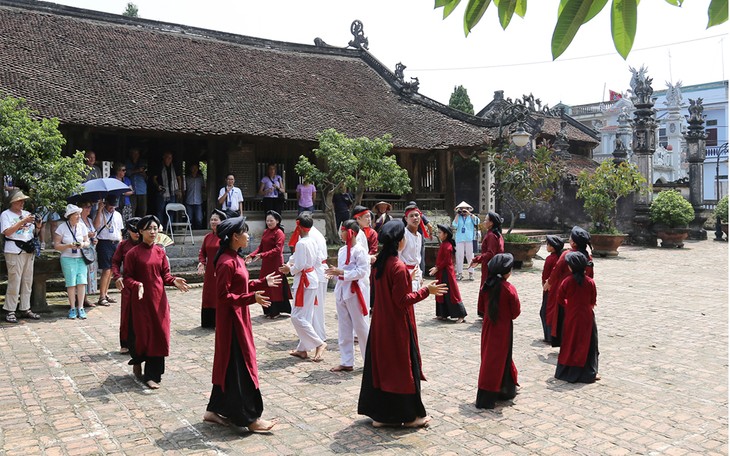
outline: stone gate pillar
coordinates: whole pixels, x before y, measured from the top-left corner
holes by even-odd
[[[653,182],[653,158],[656,148],[656,110],[654,109],[653,88],[651,87],[652,79],[647,76],[647,69],[642,66],[639,70],[629,67],[633,75],[630,83],[632,91],[632,101],[635,107],[633,123],[634,130],[632,145],[633,152],[639,171],[646,180],[650,191],[646,193],[635,193],[635,211],[633,223],[633,232],[631,236],[632,242],[637,245],[656,246],[656,236],[651,230],[651,222],[649,216],[649,208],[653,196],[651,189]]]
[[[699,98],[695,101],[690,99],[689,116],[686,116],[689,126],[685,138],[687,145],[687,159],[689,163],[689,180],[690,200],[695,212],[695,218],[690,224],[690,239],[695,239],[702,240],[707,239],[707,233],[704,229],[704,223],[706,218],[703,214],[704,192],[703,165],[706,155],[706,135],[704,125],[705,116],[703,112],[702,98]]]
[[[496,207],[494,190],[492,185],[494,181],[494,175],[491,168],[489,154],[486,150],[479,154],[480,169],[479,204],[479,213],[483,221],[484,218],[489,211],[494,211]]]

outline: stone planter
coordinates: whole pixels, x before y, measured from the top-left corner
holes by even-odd
[[[688,238],[689,233],[689,229],[685,228],[664,228],[657,231],[657,235],[661,240],[661,248],[680,248],[684,247],[684,240]]]
[[[627,234],[591,234],[592,253],[594,256],[607,257],[613,257],[618,256],[618,249],[623,243],[628,236]]]
[[[504,251],[513,255],[515,263],[514,266],[515,269],[523,269],[530,268],[534,265],[532,260],[539,250],[543,242],[532,242],[522,243],[504,242]]]

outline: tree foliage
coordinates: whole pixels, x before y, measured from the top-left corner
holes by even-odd
[[[315,183],[324,196],[326,228],[326,236],[329,243],[336,243],[338,238],[332,199],[336,191],[340,191],[346,187],[355,191],[355,204],[359,204],[366,189],[385,191],[400,195],[411,190],[410,178],[406,170],[399,166],[394,155],[390,154],[392,144],[387,134],[380,138],[370,139],[365,137],[351,138],[332,129],[328,129],[318,135],[319,147],[313,150],[317,164],[313,163],[303,154],[294,168],[300,176]]]
[[[557,59],[568,47],[581,27],[606,7],[608,0],[561,0],[558,8],[557,19],[551,42],[553,59]],[[616,50],[625,60],[628,56],[633,45],[637,24],[637,6],[640,0],[611,0],[611,33]],[[506,29],[515,13],[524,19],[527,9],[527,0],[494,0],[493,2],[497,8],[499,22],[502,28]],[[464,28],[466,36],[476,26],[493,0],[469,0],[464,15]],[[709,0],[707,28],[724,23],[728,18],[728,0]],[[452,13],[462,0],[435,0],[435,8],[443,8],[444,19]],[[680,7],[684,0],[664,0],[671,5]]]
[[[449,105],[450,107],[471,115],[474,115],[474,109],[466,89],[461,85],[457,86],[459,87],[455,87],[449,101]]]
[[[24,100],[12,97],[7,97],[0,100],[0,176],[12,176],[16,187],[20,183],[36,207],[41,206],[62,212],[66,204],[65,197],[81,190],[81,183],[86,172],[83,153],[78,151],[71,157],[62,156],[61,153],[65,140],[58,129],[58,119],[40,119],[38,114],[28,108]]]
[[[726,195],[721,198],[717,203],[714,213],[714,218],[720,218],[721,222],[728,223],[728,196]]]
[[[584,209],[594,223],[593,233],[617,233],[615,226],[618,200],[637,191],[647,191],[646,180],[641,174],[636,165],[626,162],[616,165],[610,160],[606,160],[592,173],[583,170],[578,176],[578,186],[577,197],[584,200]]]
[[[694,209],[690,202],[685,199],[678,191],[670,190],[664,190],[657,195],[652,202],[650,208],[650,217],[653,222],[672,228],[684,227],[695,218]]]
[[[125,10],[122,14],[123,16],[130,17],[135,17],[133,18],[139,17],[138,14],[138,9],[137,5],[131,2],[128,2]]]
[[[507,210],[510,215],[510,225],[506,234],[510,234],[514,227],[516,214],[539,202],[549,202],[555,195],[557,185],[564,173],[563,163],[555,158],[552,150],[544,146],[540,146],[535,150],[533,155],[525,159],[520,159],[511,151],[490,151],[490,163],[494,176],[493,188],[496,197],[501,203],[501,210]]]

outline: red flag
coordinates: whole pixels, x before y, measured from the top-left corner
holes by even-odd
[[[609,90],[609,100],[612,101],[616,101],[622,98],[622,94],[618,92],[612,91],[614,90]]]

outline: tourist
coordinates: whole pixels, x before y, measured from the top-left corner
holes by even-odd
[[[60,260],[70,307],[68,315],[68,319],[86,319],[87,315],[84,307],[86,286],[88,278],[87,266],[80,249],[90,247],[88,232],[85,223],[79,223],[82,209],[75,205],[68,203],[64,215],[66,221],[56,229],[53,239],[55,249],[61,252]]]
[[[548,280],[555,266],[563,251],[564,242],[559,236],[553,235],[546,235],[546,248],[549,254],[545,260],[542,276],[543,296],[540,311],[540,317],[542,324],[545,342],[550,343],[550,329],[546,320],[546,312],[549,293],[543,289]]]
[[[132,203],[133,213],[135,217],[142,217],[147,215],[147,164],[140,159],[140,149],[135,147],[130,149],[129,154],[129,161],[126,163],[127,173],[131,180],[134,193],[130,198]]]
[[[246,257],[246,263],[248,264],[254,261],[261,260],[259,280],[272,273],[280,275],[279,268],[284,264],[283,257],[283,250],[285,242],[285,236],[284,229],[281,224],[282,219],[280,214],[274,211],[267,211],[265,220],[266,228],[263,233],[258,247]],[[263,309],[264,314],[267,318],[274,319],[279,318],[282,313],[291,314],[291,308],[290,302],[291,294],[288,282],[283,275],[280,285],[265,289],[264,293],[271,304]]]
[[[94,225],[97,233],[96,238],[98,239],[97,250],[98,265],[101,270],[101,277],[99,286],[100,294],[97,304],[103,306],[108,306],[112,303],[116,303],[116,300],[108,296],[108,291],[111,279],[111,261],[115,251],[119,243],[122,239],[122,232],[124,225],[121,214],[116,209],[118,202],[118,197],[115,195],[108,195],[105,202],[99,201],[97,213],[94,221]]]
[[[372,418],[374,427],[391,426],[424,427],[430,420],[421,401],[420,384],[425,378],[422,371],[415,316],[413,305],[431,295],[440,296],[448,291],[446,284],[429,283],[426,287],[413,291],[411,287],[412,282],[411,271],[398,257],[398,253],[406,247],[405,234],[407,230],[401,221],[390,221],[382,227],[379,237],[382,247],[374,264],[375,274],[374,282],[375,304],[366,349],[361,388],[358,403],[358,413]]]
[[[128,335],[128,344],[131,357],[129,364],[133,366],[133,372],[136,378],[140,379],[151,389],[158,389],[165,370],[165,359],[169,354],[170,330],[170,309],[164,286],[174,286],[186,293],[189,288],[184,278],[171,276],[168,262],[164,249],[154,242],[161,223],[155,215],[149,215],[142,218],[137,225],[143,241],[128,252],[124,259],[123,286],[129,290],[130,302],[130,325]],[[144,362],[144,374],[142,368]]]
[[[315,301],[317,297],[318,280],[316,268],[321,262],[315,241],[309,236],[309,232],[313,225],[313,221],[309,213],[303,213],[297,217],[297,226],[293,235],[297,239],[296,250],[287,263],[280,267],[279,271],[285,274],[291,273],[294,277],[293,289],[295,297],[295,303],[291,313],[291,321],[300,340],[296,349],[290,352],[291,355],[302,359],[308,359],[308,351],[315,349],[313,361],[320,362],[323,358],[327,345],[317,333],[312,325],[315,309]]]
[[[516,397],[516,387],[518,383],[517,370],[512,358],[513,338],[513,320],[519,316],[521,310],[519,298],[515,287],[507,281],[511,274],[514,259],[511,254],[500,253],[495,255],[488,264],[488,276],[484,285],[488,300],[483,321],[481,337],[481,357],[476,404],[477,408],[494,409],[496,400],[508,400]]]
[[[336,277],[335,296],[338,325],[338,342],[340,354],[340,364],[332,368],[331,372],[351,372],[354,367],[354,339],[353,334],[361,341],[367,341],[369,326],[367,317],[369,301],[367,297],[369,293],[370,256],[357,241],[357,235],[360,230],[358,223],[353,220],[348,220],[343,223],[340,232],[340,239],[346,244],[338,250],[338,267],[331,267],[326,270],[327,277]],[[361,343],[360,348],[361,357],[365,359],[365,344]]]
[[[101,169],[96,163],[96,155],[94,151],[88,151],[84,153],[85,159],[85,163],[87,167],[87,172],[84,178],[84,182],[88,182],[90,180],[102,178],[103,174]]]
[[[380,201],[373,206],[373,217],[372,215],[373,223],[373,229],[377,232],[379,232],[382,226],[389,221],[390,221],[394,218],[389,214],[392,209],[392,204],[382,201]]]
[[[87,281],[86,291],[84,299],[84,307],[87,308],[95,307],[95,304],[89,300],[89,295],[98,293],[98,255],[94,255],[94,262],[87,265],[88,276]],[[83,202],[80,206],[82,210],[80,220],[86,227],[91,245],[96,251],[96,246],[98,242],[96,235],[97,234],[91,214],[93,206],[91,202]]]
[[[277,168],[276,164],[269,164],[267,168],[267,175],[261,179],[258,193],[263,197],[263,205],[264,211],[273,210],[281,215],[286,197],[285,185],[281,176],[277,174]]]
[[[123,221],[125,221],[134,216],[134,212],[131,199],[134,194],[134,190],[132,186],[132,182],[130,178],[126,176],[127,168],[123,163],[119,162],[114,164],[114,178],[131,188],[130,191],[122,193],[119,200],[119,207],[116,209],[121,213]]]
[[[241,189],[235,186],[235,176],[230,172],[226,177],[226,185],[219,190],[218,203],[221,207],[221,210],[230,218],[241,216],[243,215],[243,204],[244,198]]]
[[[315,209],[315,204],[317,191],[315,186],[305,178],[303,183],[298,185],[296,189],[298,205],[298,214],[305,212],[313,212]]]
[[[190,165],[190,173],[185,179],[185,203],[190,221],[193,229],[203,229],[203,202],[205,191],[205,181],[203,177],[200,173],[200,167],[199,163],[195,162]]]
[[[565,259],[570,268],[572,274],[563,280],[558,288],[557,299],[559,306],[564,308],[564,318],[562,330],[562,339],[555,377],[571,383],[592,383],[601,378],[598,374],[598,339],[597,328],[593,309],[596,305],[596,285],[592,278],[584,275],[590,261],[580,252],[573,251],[566,254]]]
[[[215,209],[211,215],[210,220],[210,224],[211,232],[207,234],[203,239],[199,254],[199,262],[197,268],[198,274],[204,275],[202,290],[201,305],[201,327],[206,328],[215,328],[216,321],[217,293],[215,273],[215,266],[212,260],[218,251],[220,244],[220,239],[217,234],[217,228],[221,222],[227,219],[227,215],[222,211]]]
[[[134,247],[139,244],[141,238],[137,226],[141,219],[138,217],[131,217],[125,224],[127,238],[120,242],[112,258],[112,280],[114,280],[116,288],[120,291],[120,300],[121,298],[120,313],[119,338],[120,342],[120,353],[124,354],[129,353],[129,349],[127,341],[129,328],[130,298],[129,290],[125,289],[123,283],[122,274],[124,259],[129,251]]]
[[[482,291],[488,274],[488,263],[495,255],[504,252],[504,240],[502,234],[502,218],[496,213],[490,211],[484,221],[484,225],[486,233],[481,245],[481,253],[475,256],[470,265],[472,267],[481,262],[481,277],[478,300],[477,311],[478,318],[483,318],[488,298],[487,294]]]
[[[336,222],[336,228],[339,229],[341,223],[350,218],[350,209],[352,206],[354,198],[352,194],[348,192],[344,184],[335,192],[332,199]]]
[[[430,269],[429,275],[436,277],[437,281],[448,286],[448,292],[441,296],[435,297],[436,305],[436,319],[444,321],[450,318],[455,318],[457,323],[462,323],[467,314],[461,298],[460,291],[457,284],[454,268],[454,244],[453,233],[450,227],[438,223],[438,237],[441,243],[436,260],[436,265]]]
[[[157,191],[157,217],[163,223],[159,230],[163,231],[168,221],[166,210],[166,205],[170,203],[176,203],[182,200],[182,184],[179,176],[177,176],[175,166],[173,163],[173,154],[169,151],[164,151],[162,158],[162,163],[157,173],[152,177],[152,181]]]
[[[0,229],[5,238],[4,247],[4,254],[8,278],[5,301],[3,308],[6,312],[5,320],[10,323],[17,323],[19,318],[40,319],[39,315],[31,310],[30,305],[33,277],[34,262],[36,250],[31,241],[40,229],[41,219],[23,209],[25,202],[29,198],[20,190],[16,190],[9,199],[9,208],[0,214]],[[20,315],[15,315],[18,310]]]
[[[266,308],[270,303],[262,288],[280,286],[281,278],[275,273],[268,274],[264,280],[250,280],[244,260],[238,255],[238,250],[248,246],[248,228],[243,217],[238,217],[221,221],[216,230],[220,243],[219,251],[209,261],[215,265],[217,298],[215,345],[212,379],[213,387],[203,420],[217,424],[244,427],[253,432],[264,432],[272,429],[278,420],[262,420],[263,403],[259,384],[256,351],[248,306],[256,303]]]
[[[571,275],[570,268],[565,258],[570,251],[577,251],[583,254],[587,260],[587,265],[585,269],[585,275],[591,278],[594,278],[593,263],[592,256],[588,253],[587,248],[590,244],[590,234],[585,230],[578,226],[573,226],[569,240],[571,250],[563,252],[557,261],[546,284],[544,285],[543,290],[548,292],[548,300],[546,308],[546,323],[550,329],[550,342],[553,347],[559,347],[561,343],[561,333],[564,311],[563,307],[558,304],[557,297],[558,288],[564,279]]]
[[[456,274],[457,280],[464,280],[463,273],[464,259],[469,266],[468,271],[468,280],[474,280],[474,269],[472,263],[474,256],[474,243],[475,233],[478,229],[479,219],[472,213],[473,209],[470,205],[463,201],[455,208],[456,214],[452,222],[452,226],[456,231],[455,235],[456,263]]]

